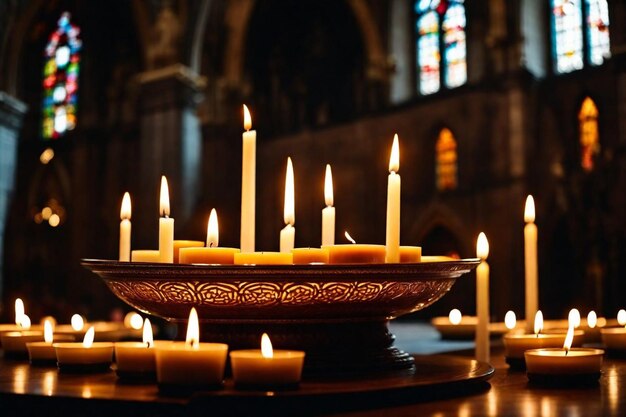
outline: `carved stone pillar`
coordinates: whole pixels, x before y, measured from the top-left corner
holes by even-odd
[[[20,101],[0,91],[0,299],[2,299],[3,281],[3,254],[5,223],[14,186],[14,178],[17,161],[17,152],[19,132],[21,128],[23,116],[27,109],[26,105]]]
[[[138,181],[137,185],[138,197],[142,215],[132,218],[137,225],[137,242],[143,247],[156,248],[157,240],[158,195],[161,174],[167,176],[170,190],[171,214],[176,220],[176,229],[184,230],[185,223],[189,218],[196,203],[201,187],[200,180],[202,147],[200,127],[195,109],[202,98],[201,92],[205,84],[205,79],[184,65],[175,64],[166,67],[148,71],[140,74],[140,124],[141,128],[138,164],[137,169]]]

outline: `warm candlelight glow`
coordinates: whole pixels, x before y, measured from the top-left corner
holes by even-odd
[[[44,325],[44,341],[47,343],[52,343],[53,341],[53,332],[52,325],[51,321],[47,320],[45,320]]]
[[[246,105],[244,103],[243,107],[244,119],[244,128],[247,132],[248,131],[250,130],[252,126],[251,115]]]
[[[622,309],[621,308],[618,312],[617,317],[618,324],[622,326],[626,326],[626,310]]]
[[[573,341],[574,333],[574,328],[573,326],[569,326],[563,347],[566,355],[569,351],[571,347]]]
[[[206,243],[207,247],[217,247],[219,242],[219,231],[217,214],[215,209],[213,208],[210,213],[207,230],[207,241]]]
[[[345,238],[353,244],[356,244],[356,242],[346,230],[344,233]]]
[[[328,163],[326,166],[325,178],[325,182],[324,193],[326,206],[330,207],[334,205],[333,184],[331,167]]]
[[[389,171],[397,173],[399,170],[399,145],[398,136],[396,133],[394,136],[389,163]]]
[[[142,328],[143,323],[143,319],[139,313],[133,312],[131,316],[130,317],[129,324],[131,328],[137,330]]]
[[[284,208],[284,220],[285,224],[294,225],[295,221],[295,212],[294,189],[294,178],[293,167],[292,162],[290,157],[288,157],[286,174],[285,185]]]
[[[524,221],[527,223],[531,223],[535,221],[535,207],[534,200],[532,196],[533,195],[528,195],[525,206],[524,217]]]
[[[91,326],[85,334],[83,341],[83,347],[88,348],[92,346],[94,340],[95,334],[95,330],[94,326]]]
[[[482,232],[478,235],[477,242],[477,257],[483,260],[486,260],[489,254],[489,244],[485,234]]]
[[[121,220],[130,220],[131,218],[131,201],[130,196],[128,192],[125,192],[123,198],[121,206],[120,215]]]
[[[74,331],[81,331],[84,327],[84,321],[83,317],[78,314],[74,314],[71,318],[71,326]]]
[[[596,313],[593,310],[589,312],[587,318],[587,324],[590,329],[592,329],[596,327],[597,323],[598,322]]]
[[[147,347],[153,347],[154,343],[153,338],[153,333],[151,324],[149,319],[147,318],[146,318],[143,324],[143,332],[142,339],[143,343],[147,345]]]
[[[534,332],[537,336],[543,329],[543,315],[542,313],[539,309],[536,313],[534,323]]]
[[[452,309],[449,314],[449,320],[451,324],[456,325],[460,324],[460,323],[462,319],[462,315],[459,309]]]
[[[24,314],[21,317],[19,325],[22,329],[26,330],[30,329],[31,325],[31,321],[28,315]]]
[[[189,317],[186,336],[186,345],[194,349],[199,349],[199,321],[196,309],[192,306]]]
[[[506,314],[504,319],[505,327],[510,330],[514,329],[516,326],[516,316],[514,312],[509,310]]]
[[[575,308],[574,308],[572,309],[571,309],[568,315],[568,326],[571,327],[577,328],[580,326],[581,322],[581,316],[579,311]]]
[[[263,358],[269,359],[273,358],[273,349],[270,338],[267,334],[268,333],[263,333],[261,341],[261,351]]]
[[[166,177],[162,175],[161,179],[160,194],[160,213],[161,217],[169,217],[170,213],[170,204],[168,184]]]
[[[24,315],[25,311],[23,300],[21,298],[17,298],[15,301],[15,322],[18,326],[20,324],[22,320],[22,316]]]

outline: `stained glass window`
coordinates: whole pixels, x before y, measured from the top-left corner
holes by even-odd
[[[553,31],[554,45],[555,67],[556,73],[565,73],[584,68],[585,62],[592,65],[601,65],[610,55],[609,16],[607,0],[552,0]],[[582,41],[584,36],[588,42]]]
[[[594,102],[590,97],[586,97],[583,101],[579,113],[579,127],[581,155],[581,165],[584,170],[591,171],[594,166],[594,156],[600,151],[598,121],[598,110]]]
[[[451,131],[447,128],[443,128],[440,132],[436,145],[436,181],[437,189],[441,191],[457,189],[457,143]]]
[[[43,114],[42,135],[44,139],[57,139],[76,126],[77,97],[78,89],[78,80],[80,65],[80,52],[82,43],[79,37],[80,29],[70,22],[70,13],[66,12],[60,16],[57,28],[50,36],[45,49],[45,61],[43,73],[43,97],[42,110]]]
[[[464,0],[417,0],[415,4],[416,22],[416,51],[419,88],[420,94],[425,95],[431,94],[440,90],[442,85],[448,88],[458,87],[466,82],[467,78],[466,51],[466,37],[465,30],[466,24],[465,9],[463,5]]]

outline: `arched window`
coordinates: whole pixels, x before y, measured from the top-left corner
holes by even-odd
[[[552,12],[555,73],[565,73],[584,68],[584,64],[600,65],[610,56],[609,17],[607,0],[552,0]]]
[[[583,101],[578,115],[579,121],[579,137],[581,152],[581,166],[586,171],[591,171],[594,166],[594,156],[600,151],[598,121],[598,110],[594,102],[590,97],[586,97]]]
[[[78,80],[80,65],[80,51],[82,44],[78,36],[80,32],[78,27],[70,23],[70,14],[66,12],[59,17],[57,29],[50,36],[45,49],[45,61],[43,73],[43,86],[44,90],[42,108],[43,115],[42,128],[42,135],[44,139],[57,139],[76,126],[77,97],[78,89]]]
[[[453,88],[464,84],[467,80],[466,47],[466,36],[465,32],[466,22],[464,0],[416,0],[415,4],[416,22],[416,50],[418,77],[418,90],[420,94],[425,95],[431,94],[440,90],[442,85],[447,88]]]
[[[457,188],[457,143],[451,131],[447,128],[443,128],[440,132],[436,144],[436,184],[439,191],[453,190]]]

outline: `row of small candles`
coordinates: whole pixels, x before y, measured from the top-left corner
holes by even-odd
[[[108,371],[115,357],[117,375],[121,378],[148,380],[156,380],[163,388],[220,388],[223,384],[229,347],[225,343],[200,343],[199,322],[197,311],[193,307],[190,312],[185,342],[154,341],[152,326],[149,319],[144,320],[135,312],[130,319],[134,322],[139,318],[142,335],[142,342],[94,342],[96,330],[92,324],[85,333],[82,342],[75,342],[75,335],[54,333],[53,319],[44,319],[43,332],[28,330],[22,303],[18,298],[16,313],[16,331],[5,331],[0,338],[5,355],[9,353],[16,358],[24,356],[27,352],[31,363],[35,365],[57,364],[60,371],[79,372],[89,372]],[[261,337],[261,350],[237,350],[229,352],[233,379],[238,387],[270,388],[293,387],[300,382],[305,353],[301,351],[274,350],[268,335],[264,333]],[[74,319],[74,330],[80,331],[78,320]]]

